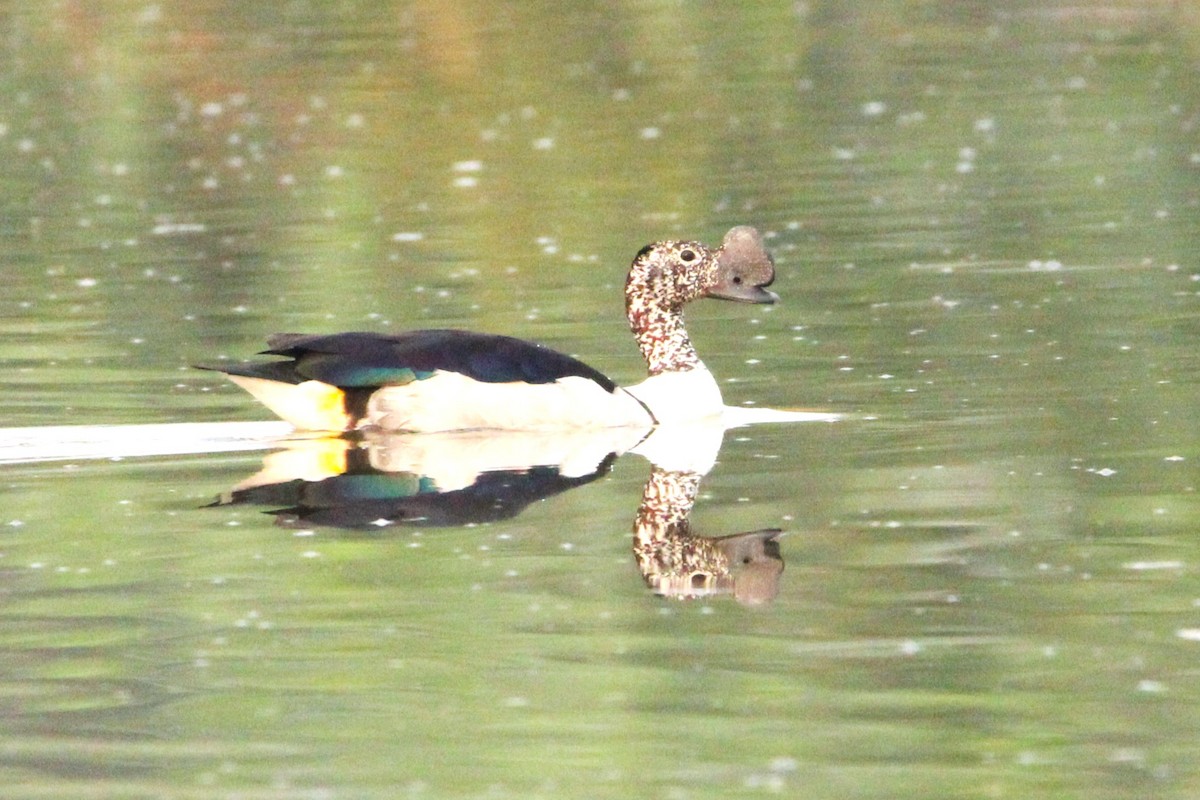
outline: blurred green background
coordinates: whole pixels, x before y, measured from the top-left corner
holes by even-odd
[[[681,604],[647,594],[633,565],[628,534],[648,465],[623,457],[610,476],[491,525],[369,537],[282,530],[255,509],[199,509],[260,465],[254,454],[3,465],[0,520],[0,781],[6,797],[303,798],[446,797],[1192,798],[1200,794],[1197,562],[1200,358],[1200,3],[1160,0],[1106,2],[922,0],[754,3],[0,2],[0,302],[1,426],[267,419],[250,397],[189,365],[253,354],[269,332],[460,326],[533,338],[580,356],[623,383],[643,372],[622,316],[620,285],[633,252],[658,237],[717,240],[735,223],[759,226],[777,258],[780,306],[698,304],[688,329],[731,404],[824,408],[849,415],[839,424],[732,430],[695,512],[702,533],[786,527],[781,595],[769,609],[746,610],[727,598]]]

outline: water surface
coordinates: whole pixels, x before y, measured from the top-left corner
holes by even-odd
[[[269,332],[459,326],[529,337],[580,356],[623,383],[641,378],[619,291],[631,255],[656,237],[719,239],[734,224],[759,226],[776,256],[781,304],[768,308],[706,302],[689,311],[689,330],[731,404],[836,410],[841,422],[731,429],[690,516],[707,537],[781,527],[775,600],[751,607],[719,593],[680,602],[647,590],[629,534],[653,466],[637,453],[620,456],[589,480],[486,523],[365,529],[281,523],[271,504],[209,505],[263,467],[262,452],[72,459],[0,466],[3,592],[0,632],[0,776],[9,797],[819,797],[1193,797],[1200,793],[1197,560],[1200,352],[1198,15],[1188,3],[897,2],[767,3],[739,9],[653,2],[559,7],[293,3],[265,14],[243,4],[4,4],[6,59],[0,71],[0,240],[4,254],[0,323],[4,427],[266,420],[263,408],[193,364],[255,353]]]

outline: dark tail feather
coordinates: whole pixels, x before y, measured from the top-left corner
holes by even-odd
[[[217,365],[192,365],[196,368],[204,370],[217,371],[225,374],[264,379],[292,384],[300,384],[307,379],[296,371],[295,361],[289,360],[282,361],[229,363]]]

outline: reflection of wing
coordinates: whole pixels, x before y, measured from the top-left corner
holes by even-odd
[[[235,486],[229,496],[212,505],[249,503],[271,507],[282,524],[368,529],[397,525],[452,526],[511,518],[533,502],[585,484],[607,473],[616,456],[633,446],[646,432],[638,429],[607,429],[596,431],[559,432],[552,435],[527,432],[499,432],[410,435],[384,434],[370,436],[358,443],[341,438],[301,439],[283,443],[285,448],[265,456],[263,470]]]
[[[589,474],[573,477],[563,475],[556,466],[536,466],[523,471],[511,470],[480,473],[473,484],[443,493],[430,478],[407,472],[380,472],[359,458],[351,458],[352,464],[347,472],[317,481],[294,480],[284,483],[267,484],[234,491],[226,504],[246,503],[276,507],[271,511],[281,524],[293,527],[321,526],[368,530],[398,526],[447,527],[500,520],[515,516],[532,503],[588,483],[607,473],[617,456],[610,454]]]

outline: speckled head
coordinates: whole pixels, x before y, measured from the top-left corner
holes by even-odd
[[[630,268],[625,289],[627,316],[651,375],[692,370],[702,365],[683,327],[682,314],[685,304],[702,296],[753,303],[773,303],[779,298],[764,288],[774,280],[773,262],[762,246],[762,238],[755,229],[740,225],[726,235],[721,246],[714,250],[696,242],[667,240],[648,245],[638,252]]]
[[[626,286],[626,297],[628,302],[670,309],[679,309],[685,304],[704,295],[709,287],[715,282],[718,269],[717,254],[699,242],[666,240],[645,246],[637,254],[631,266]]]
[[[727,233],[720,247],[715,250],[693,241],[661,241],[642,248],[634,259],[626,286],[627,298],[671,308],[679,308],[696,298],[707,297],[753,303],[775,303],[779,297],[766,289],[773,281],[775,276],[773,260],[764,248],[762,236],[751,226],[737,226]]]

